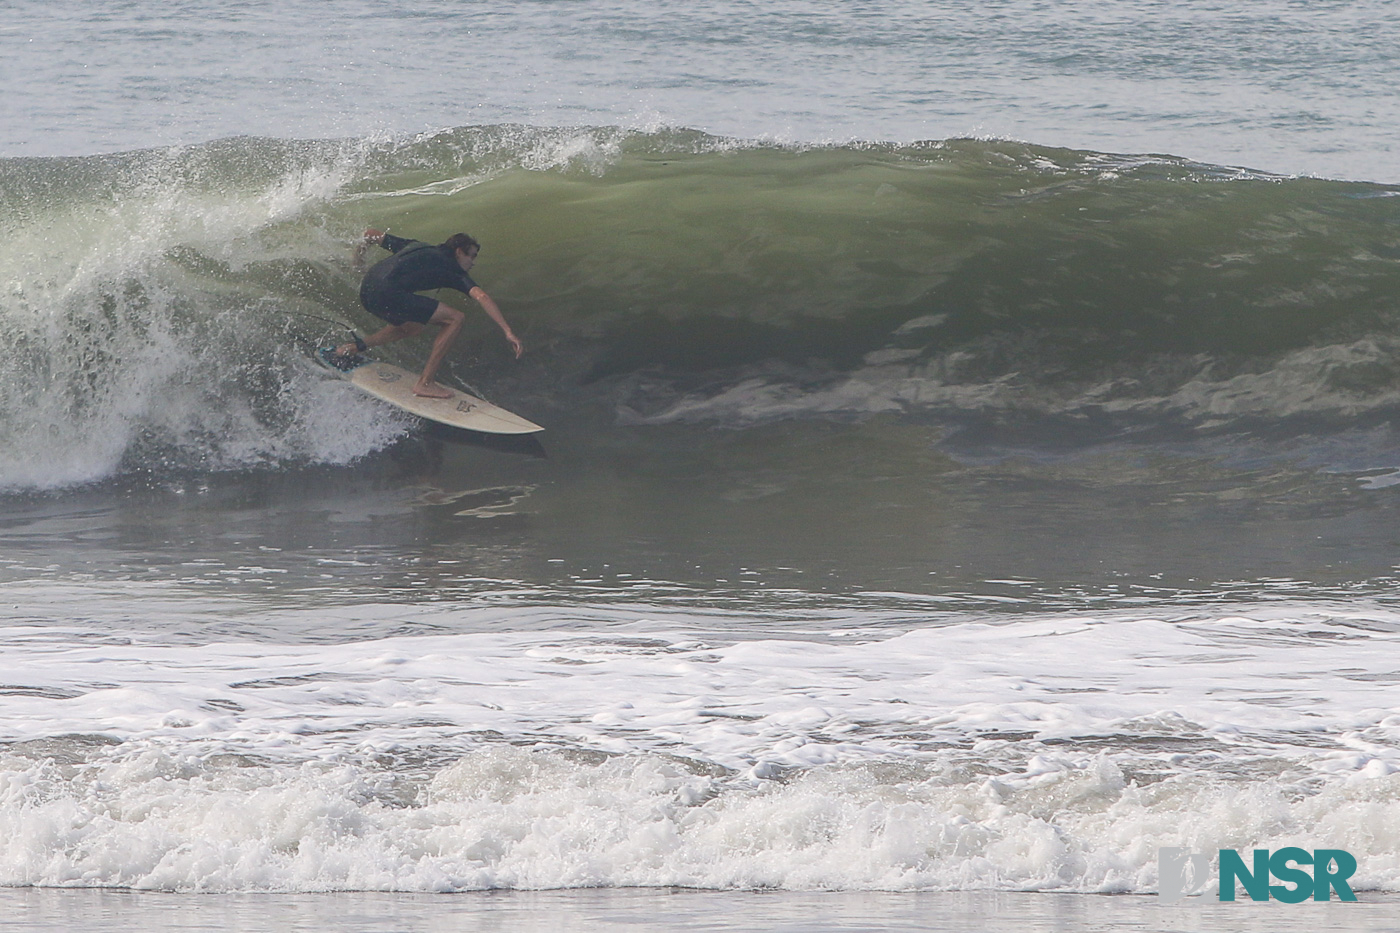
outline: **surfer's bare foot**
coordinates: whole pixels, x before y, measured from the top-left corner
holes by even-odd
[[[419,384],[415,384],[412,391],[414,395],[427,398],[448,399],[452,398],[454,394],[452,390],[446,388],[436,383]]]

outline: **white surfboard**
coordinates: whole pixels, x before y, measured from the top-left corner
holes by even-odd
[[[415,395],[411,390],[418,376],[391,364],[380,362],[370,362],[357,367],[346,375],[354,386],[367,393],[412,414],[450,426],[490,434],[526,434],[544,431],[542,427],[493,404],[459,390],[453,390],[453,397],[446,399],[425,398]]]

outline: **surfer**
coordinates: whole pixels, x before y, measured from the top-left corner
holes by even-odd
[[[420,376],[412,390],[415,395],[430,398],[451,398],[454,392],[433,381],[437,371],[466,319],[462,311],[416,292],[445,288],[457,289],[475,300],[500,328],[518,360],[524,349],[492,298],[468,276],[481,247],[474,238],[458,232],[438,246],[404,238],[370,228],[366,230],[355,252],[356,268],[363,268],[364,255],[370,244],[378,244],[393,254],[372,266],[361,284],[360,298],[365,309],[388,324],[373,334],[335,348],[331,361],[334,366],[351,359],[355,353],[417,335],[429,324],[441,326]]]

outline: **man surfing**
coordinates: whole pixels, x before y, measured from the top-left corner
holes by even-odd
[[[518,360],[524,348],[489,295],[468,276],[480,249],[478,241],[463,233],[456,233],[437,246],[368,228],[355,252],[356,267],[362,269],[364,254],[370,244],[378,244],[393,254],[374,265],[365,276],[360,289],[360,300],[368,312],[387,322],[386,326],[368,337],[322,352],[323,359],[336,368],[351,367],[355,353],[419,334],[429,324],[441,326],[419,379],[412,388],[413,394],[428,398],[452,398],[453,391],[433,381],[438,369],[464,323],[465,315],[459,310],[418,292],[452,287],[474,299],[500,328]]]

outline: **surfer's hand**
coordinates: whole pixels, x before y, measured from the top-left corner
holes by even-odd
[[[380,243],[384,234],[380,231],[372,228],[367,228],[364,232],[360,241],[355,245],[352,261],[352,267],[356,273],[363,273],[366,265],[365,260],[367,250],[369,243]]]
[[[520,340],[512,333],[509,332],[505,335],[508,342],[513,349],[515,358],[518,359],[523,355],[523,346]]]

